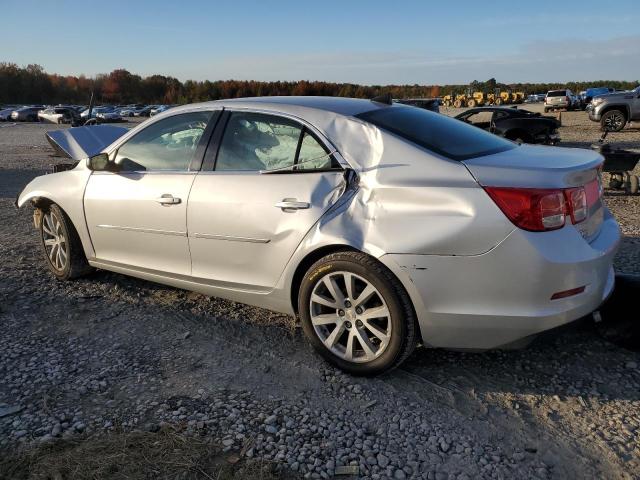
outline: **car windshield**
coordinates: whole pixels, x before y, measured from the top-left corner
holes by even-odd
[[[455,160],[463,160],[492,154],[516,148],[515,144],[492,134],[453,118],[423,109],[414,107],[395,106],[390,108],[383,108],[355,115],[359,118],[389,132],[399,136],[433,152]]]
[[[556,97],[563,96],[567,96],[567,91],[565,90],[555,90],[557,91],[552,91],[548,92],[547,96],[550,97]]]

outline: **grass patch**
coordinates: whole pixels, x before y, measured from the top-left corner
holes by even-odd
[[[0,451],[0,480],[80,480],[185,479],[224,480],[234,479],[259,480],[277,480],[290,479],[295,477],[276,472],[275,464],[256,460],[249,462],[242,460],[235,454],[223,454],[217,446],[202,438],[186,436],[172,429],[164,429],[156,433],[144,432],[117,432],[76,439],[60,440],[17,452]]]

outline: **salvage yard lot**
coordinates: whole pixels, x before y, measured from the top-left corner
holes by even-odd
[[[523,351],[471,353],[418,349],[401,368],[374,379],[353,378],[329,366],[312,353],[292,317],[101,271],[71,284],[56,282],[44,267],[29,209],[14,210],[13,199],[28,181],[62,159],[53,158],[43,132],[58,126],[31,124],[0,124],[0,270],[0,478],[14,478],[26,470],[16,457],[19,448],[86,438],[89,445],[123,444],[109,441],[138,428],[149,445],[179,434],[182,444],[199,449],[210,441],[221,460],[262,458],[274,471],[285,465],[292,476],[329,477],[348,464],[357,467],[361,478],[639,478],[640,467],[640,355],[603,340],[589,324],[574,325],[559,332],[551,332]],[[616,261],[617,271],[640,274],[640,198],[606,190],[605,199],[626,235]],[[562,113],[561,146],[587,147],[599,137],[598,127],[581,112]],[[216,478],[216,467],[207,459],[201,461],[183,461],[187,477]],[[621,146],[640,148],[640,128],[627,128],[609,138]],[[66,475],[74,463],[53,462]],[[442,113],[454,115],[462,110],[450,109]]]

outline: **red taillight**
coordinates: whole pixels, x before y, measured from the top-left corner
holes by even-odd
[[[518,227],[530,231],[545,231],[561,228],[565,222],[565,200],[562,190],[491,187],[484,187],[488,194],[508,218]]]
[[[565,99],[566,97],[566,102],[568,103],[572,103],[570,101],[570,97],[566,96]]]
[[[499,187],[484,187],[488,194],[513,224],[527,231],[547,231],[562,228],[568,216],[573,224],[582,223],[588,216],[590,207],[599,201],[602,193],[598,178],[581,187],[562,189],[542,189]]]
[[[586,219],[588,212],[587,198],[585,190],[582,186],[577,188],[573,188],[566,190],[566,194],[568,207],[573,225],[579,223]]]

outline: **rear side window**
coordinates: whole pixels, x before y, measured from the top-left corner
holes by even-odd
[[[323,145],[300,124],[292,120],[274,115],[250,112],[232,112],[224,131],[216,161],[215,171],[263,171],[292,172],[328,170],[340,167]]]
[[[463,160],[506,151],[516,147],[513,143],[490,133],[459,120],[418,108],[399,106],[394,106],[370,111],[355,116],[361,119],[433,152],[454,160]]]

